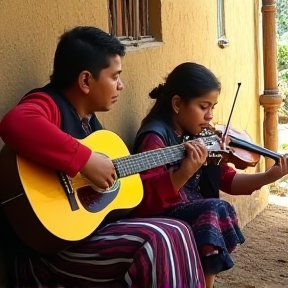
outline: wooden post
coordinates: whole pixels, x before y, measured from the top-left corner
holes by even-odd
[[[278,151],[278,115],[277,111],[282,101],[281,95],[278,90],[277,53],[276,30],[276,0],[262,0],[262,15],[263,37],[263,53],[264,75],[264,93],[260,97],[260,103],[264,108],[264,120],[263,125],[264,147],[273,151]],[[266,169],[270,168],[275,163],[272,159],[265,158]]]

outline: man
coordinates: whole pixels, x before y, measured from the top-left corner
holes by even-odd
[[[114,166],[110,160],[92,151],[87,147],[79,143],[75,138],[84,138],[92,132],[102,128],[94,113],[100,111],[109,111],[117,101],[123,86],[120,76],[122,69],[121,60],[125,53],[124,46],[114,37],[94,27],[76,27],[62,35],[57,47],[54,60],[54,68],[50,83],[44,87],[31,91],[25,95],[18,105],[6,114],[0,124],[0,135],[5,143],[20,155],[46,166],[65,173],[73,178],[79,172],[99,188],[106,189],[112,185],[116,176]],[[170,219],[127,219],[109,224],[97,230],[88,238],[78,243],[71,248],[55,255],[41,255],[27,247],[17,254],[15,263],[18,287],[38,287],[45,285],[50,287],[58,285],[78,287],[88,287],[97,283],[107,283],[108,287],[115,281],[123,281],[127,287],[148,288],[180,287],[185,288],[205,287],[203,275],[192,232],[184,223]]]

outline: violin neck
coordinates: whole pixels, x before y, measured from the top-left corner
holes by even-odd
[[[272,159],[277,163],[278,163],[279,159],[282,155],[280,154],[265,148],[259,146],[255,144],[238,138],[230,135],[229,134],[230,140],[229,146],[234,147],[240,148],[244,148],[248,151],[253,152]]]

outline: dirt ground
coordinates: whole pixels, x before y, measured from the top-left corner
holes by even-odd
[[[217,277],[216,284],[216,288],[269,288],[288,288],[288,208],[274,205],[269,205],[264,211],[248,224],[244,227],[243,232],[247,240],[232,254],[235,265],[232,269],[221,274]]]

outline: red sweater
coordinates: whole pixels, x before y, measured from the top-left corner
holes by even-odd
[[[144,190],[144,196],[142,201],[132,212],[134,216],[145,216],[145,217],[161,213],[166,209],[170,207],[174,204],[182,201],[179,191],[174,189],[170,176],[170,172],[164,164],[163,166],[151,169],[140,173]],[[236,173],[236,171],[225,163],[222,163],[221,168],[220,189],[227,193],[231,193],[231,184]],[[160,137],[153,133],[148,133],[145,137],[138,152],[147,151],[165,147],[164,143]]]
[[[44,165],[63,172],[73,177],[80,171],[87,162],[92,152],[90,149],[80,143],[70,135],[60,130],[61,118],[60,112],[58,107],[51,97],[44,93],[34,93],[27,96],[20,101],[18,105],[8,112],[3,118],[0,123],[0,136],[4,142],[21,155],[29,159]]]

